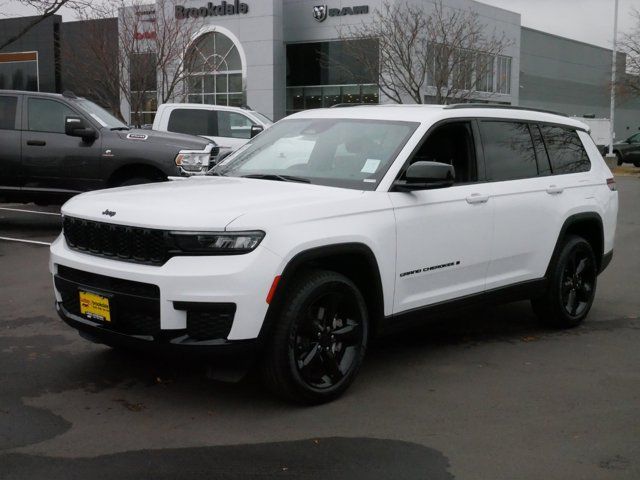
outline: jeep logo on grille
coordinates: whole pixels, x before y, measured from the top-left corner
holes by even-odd
[[[107,216],[112,217],[116,215],[116,212],[106,209],[106,210],[102,212],[102,215],[106,215]]]

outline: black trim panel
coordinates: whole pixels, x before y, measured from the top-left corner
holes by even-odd
[[[524,300],[538,296],[546,290],[547,278],[523,282],[508,286],[437,303],[409,310],[385,317],[384,321],[379,326],[379,333],[384,334],[392,333],[401,329],[419,325],[428,321],[428,317],[450,312],[461,309],[487,304],[498,304]]]
[[[608,266],[612,260],[613,256],[613,250],[609,251],[611,252],[605,253],[602,257],[602,259],[599,271],[599,273],[602,273]]]
[[[160,335],[155,337],[149,336],[127,335],[102,327],[97,323],[72,314],[64,309],[60,303],[56,301],[56,309],[61,319],[78,331],[82,337],[91,341],[115,347],[121,347],[143,351],[167,354],[177,353],[183,355],[232,356],[241,356],[245,358],[252,356],[256,353],[258,345],[257,340],[239,340],[233,341],[221,339],[197,341],[188,337],[185,330],[163,330]]]

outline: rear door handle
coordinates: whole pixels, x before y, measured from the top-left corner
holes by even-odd
[[[564,188],[556,186],[557,185],[550,185],[546,190],[547,193],[552,195],[557,194],[561,194],[564,190]]]
[[[45,146],[46,144],[46,142],[41,140],[29,140],[25,143],[30,146]]]
[[[476,204],[485,203],[488,201],[489,197],[488,195],[483,195],[479,193],[474,193],[469,196],[466,197],[466,199],[467,203],[472,204]]]

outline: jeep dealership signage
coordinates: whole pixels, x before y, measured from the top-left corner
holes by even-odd
[[[337,8],[330,8],[326,5],[318,5],[313,7],[313,16],[315,20],[319,22],[323,22],[327,17],[335,17],[351,15],[365,14],[369,13],[369,6],[367,5],[349,7]]]
[[[175,19],[201,18],[215,16],[221,16],[245,14],[249,12],[249,5],[236,0],[233,2],[222,1],[219,5],[214,5],[213,2],[209,2],[206,6],[193,8],[177,5],[175,7]]]

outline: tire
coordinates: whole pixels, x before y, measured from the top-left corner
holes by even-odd
[[[618,166],[622,166],[624,162],[624,161],[620,153],[619,152],[615,152],[615,153],[617,160],[617,164]]]
[[[138,185],[152,183],[156,181],[156,180],[146,177],[133,177],[125,179],[121,182],[116,185],[120,187]]]
[[[585,239],[579,236],[570,235],[564,241],[552,266],[546,293],[540,297],[532,300],[532,306],[540,322],[545,325],[557,328],[573,328],[582,323],[591,308],[595,294],[597,282],[597,263],[592,247]]]
[[[266,386],[277,395],[289,401],[306,404],[318,404],[328,402],[340,396],[352,383],[362,363],[367,348],[369,319],[364,298],[354,283],[343,275],[330,271],[313,270],[302,274],[295,278],[280,311],[264,354],[261,373]]]
[[[640,168],[640,162],[635,162],[634,165],[634,167],[639,168]]]

